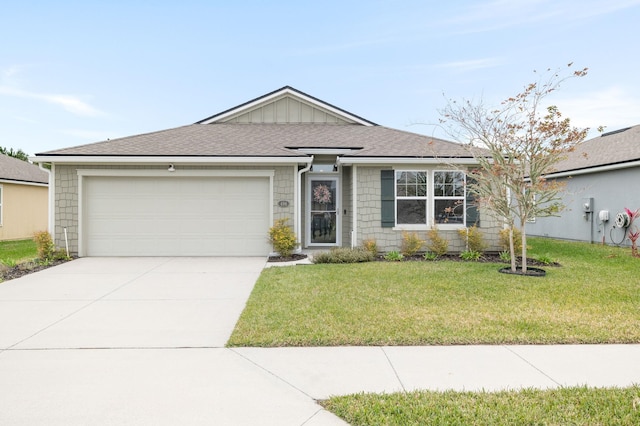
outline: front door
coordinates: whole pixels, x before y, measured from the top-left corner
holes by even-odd
[[[313,176],[308,179],[307,192],[307,204],[309,207],[307,217],[307,237],[308,245],[313,246],[335,246],[339,244],[340,228],[340,221],[338,220],[339,208],[339,199],[338,182],[339,180],[337,176]]]

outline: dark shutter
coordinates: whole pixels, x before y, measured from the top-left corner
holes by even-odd
[[[469,185],[473,185],[475,182],[471,177],[467,176],[466,179],[467,186],[466,191],[466,226],[471,227],[475,225],[476,227],[480,227],[480,216],[478,206],[478,202],[475,194],[469,189]]]
[[[381,170],[381,227],[395,227],[395,174],[393,170]]]

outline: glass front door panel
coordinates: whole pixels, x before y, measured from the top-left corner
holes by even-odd
[[[311,200],[310,207],[310,216],[309,220],[310,226],[310,240],[311,244],[336,244],[337,240],[337,179],[317,178],[311,180],[310,191]]]

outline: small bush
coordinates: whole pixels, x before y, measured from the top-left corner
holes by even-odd
[[[404,258],[403,254],[398,251],[391,251],[387,253],[384,255],[385,260],[392,261],[402,261]]]
[[[428,261],[433,261],[437,260],[439,256],[436,254],[432,252],[425,252],[423,258]]]
[[[376,240],[372,238],[363,241],[362,245],[364,249],[370,252],[373,256],[377,256],[378,252],[378,248]]]
[[[555,263],[555,262],[550,256],[545,254],[546,255],[541,255],[536,257],[535,260],[544,265],[551,265]]]
[[[41,231],[34,234],[34,241],[36,242],[38,259],[43,262],[48,262],[52,261],[54,256],[55,250],[55,246],[52,239],[51,235],[46,231]]]
[[[329,251],[317,254],[313,258],[313,262],[318,264],[335,263],[357,263],[374,261],[375,257],[370,251],[363,248],[334,248]]]
[[[510,251],[509,236],[509,228],[505,228],[499,231],[500,244],[503,250]],[[522,242],[520,230],[516,228],[513,228],[514,245],[514,249],[516,253],[520,253],[522,249]]]
[[[439,257],[445,255],[448,251],[448,241],[440,235],[438,229],[434,226],[427,232],[428,241],[426,242],[426,246],[428,249]]]
[[[470,250],[466,250],[460,253],[460,258],[466,261],[477,261],[481,258],[482,254],[481,252]]]
[[[412,256],[418,252],[422,247],[425,241],[418,237],[417,233],[413,232],[403,231],[402,234],[401,253],[405,256]]]
[[[458,232],[460,236],[466,243],[466,249],[469,251],[482,253],[487,249],[488,245],[484,239],[484,235],[476,225],[463,229],[459,229]]]
[[[299,245],[297,241],[294,232],[291,227],[287,225],[288,218],[286,218],[276,220],[274,226],[269,229],[269,239],[275,251],[276,251],[283,257],[291,257],[295,248]]]
[[[499,254],[500,260],[507,263],[510,263],[511,259],[511,256],[509,250],[504,250],[506,251],[501,251]]]

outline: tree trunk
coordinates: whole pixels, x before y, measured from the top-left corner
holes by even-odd
[[[526,231],[525,227],[526,223],[526,221],[523,223],[521,223],[521,228],[522,250],[522,273],[526,275],[527,267],[527,250]]]
[[[511,268],[512,272],[516,273],[516,264],[515,247],[514,243],[513,226],[510,226],[509,231],[509,240],[510,250]]]

